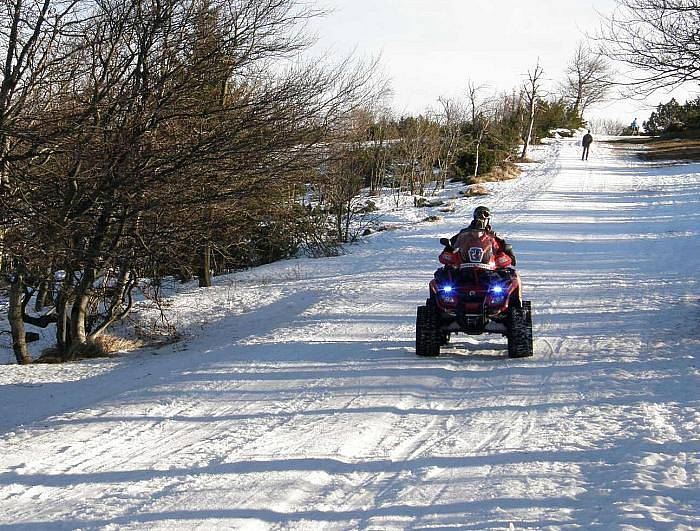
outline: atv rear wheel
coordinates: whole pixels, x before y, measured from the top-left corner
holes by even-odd
[[[416,356],[434,357],[440,354],[441,335],[438,324],[438,317],[437,313],[433,308],[426,306],[421,306],[417,308],[416,330]]]
[[[529,357],[533,355],[532,323],[531,306],[530,301],[523,301],[521,309],[514,306],[509,307],[508,312],[508,357],[513,358]]]

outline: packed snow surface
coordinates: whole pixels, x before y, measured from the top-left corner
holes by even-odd
[[[391,197],[382,200],[387,217],[398,229],[372,235],[340,257],[286,261],[220,279],[214,289],[189,288],[173,298],[172,310],[190,335],[187,342],[110,359],[55,366],[0,366],[0,529],[446,529],[598,528],[692,529],[700,522],[700,403],[698,358],[700,342],[700,164],[648,165],[604,144],[595,144],[589,162],[580,162],[576,140],[557,140],[536,153],[540,161],[517,180],[490,185],[492,195],[478,200],[458,197],[455,185],[440,194],[456,208],[453,214],[409,207],[390,212]],[[493,207],[496,229],[515,246],[526,293],[534,308],[535,356],[527,359],[508,360],[501,336],[457,337],[438,359],[424,359],[414,356],[415,307],[424,301],[440,248],[437,238],[452,235],[465,225],[478,202]],[[445,216],[438,222],[421,222],[429,213]]]

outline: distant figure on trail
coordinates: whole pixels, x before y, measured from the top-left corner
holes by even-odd
[[[590,130],[583,136],[582,141],[583,151],[581,160],[588,160],[589,150],[593,140]]]
[[[634,118],[634,119],[630,126],[631,131],[632,135],[638,135],[639,133],[639,127],[637,122],[637,118]]]

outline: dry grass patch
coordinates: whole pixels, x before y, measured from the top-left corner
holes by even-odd
[[[125,338],[108,334],[103,334],[94,339],[92,343],[97,343],[102,352],[109,355],[119,352],[124,352],[134,350],[144,346],[144,342],[140,340]]]
[[[67,359],[60,356],[58,349],[54,347],[48,348],[42,351],[40,357],[35,360],[34,363],[61,363],[68,360],[72,361],[76,360],[109,357],[118,352],[132,351],[145,345],[139,340],[129,339],[107,334],[103,334],[86,342],[87,343],[77,345],[72,348]]]
[[[612,145],[633,146],[637,146],[641,149],[635,150],[636,154],[640,159],[648,161],[667,161],[671,160],[700,161],[700,139],[694,138],[671,138],[649,137],[637,137],[609,141]]]
[[[476,184],[469,186],[466,190],[459,192],[464,196],[468,197],[483,196],[491,194],[484,186]]]
[[[471,182],[475,184],[489,182],[495,182],[509,180],[517,178],[523,171],[514,164],[515,163],[507,162],[500,165],[487,174],[481,175],[471,179]]]

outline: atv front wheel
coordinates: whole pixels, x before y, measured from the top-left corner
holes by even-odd
[[[416,356],[434,357],[440,354],[441,335],[439,330],[437,313],[434,309],[427,306],[421,306],[417,308],[416,331]]]
[[[513,306],[509,307],[508,312],[508,356],[511,358],[529,357],[533,355],[532,320],[530,301],[523,301],[521,309]]]

